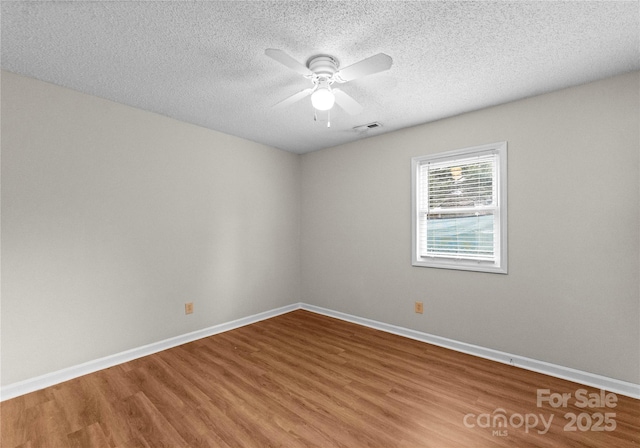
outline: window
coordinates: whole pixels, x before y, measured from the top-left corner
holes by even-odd
[[[492,144],[412,158],[412,265],[417,266],[501,273],[507,273],[507,142],[501,142]]]

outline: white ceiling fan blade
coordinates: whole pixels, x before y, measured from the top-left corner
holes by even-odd
[[[312,76],[313,74],[308,68],[283,51],[276,49],[266,49],[265,54],[275,60],[304,76]]]
[[[308,96],[313,92],[314,88],[309,88],[296,93],[289,97],[281,101],[273,106],[273,109],[281,109],[286,107]]]
[[[393,61],[391,57],[383,53],[379,53],[347,67],[341,70],[334,75],[334,78],[339,82],[346,82],[369,75],[387,70],[392,66]]]
[[[359,103],[346,93],[339,89],[332,89],[335,99],[336,103],[349,114],[354,115],[361,113],[363,111],[363,107]]]

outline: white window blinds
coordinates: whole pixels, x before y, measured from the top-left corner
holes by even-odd
[[[500,233],[507,221],[502,219],[501,194],[507,195],[500,187],[501,181],[500,174],[507,164],[501,164],[501,153],[494,145],[490,147],[478,147],[414,159],[414,185],[415,197],[413,206],[415,223],[414,242],[414,264],[427,266],[430,261],[458,264],[462,261],[489,266],[500,266],[501,258],[505,252],[501,250],[505,240]]]

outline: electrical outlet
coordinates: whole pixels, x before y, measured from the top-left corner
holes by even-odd
[[[190,303],[185,303],[185,314],[192,314],[193,312],[193,302],[188,302]]]
[[[423,314],[423,302],[415,302],[415,313]]]

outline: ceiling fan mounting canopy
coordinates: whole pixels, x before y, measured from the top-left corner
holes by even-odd
[[[318,55],[310,58],[307,62],[307,66],[313,73],[319,77],[323,76],[328,77],[332,77],[338,70],[339,66],[339,62],[335,57],[328,55]]]

